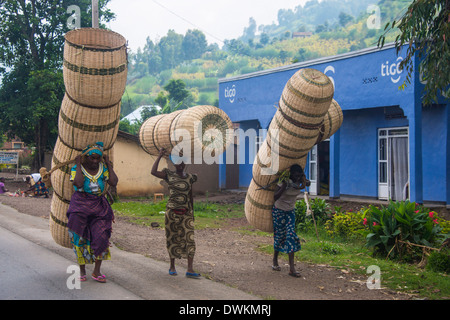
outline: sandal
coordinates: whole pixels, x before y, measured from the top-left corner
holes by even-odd
[[[186,272],[186,277],[191,278],[199,279],[202,276],[198,273],[196,273]]]
[[[83,275],[79,277],[79,281],[83,282],[87,281],[87,279],[86,275]]]
[[[275,271],[281,271],[281,267],[278,265],[276,266],[272,266],[272,270]]]
[[[98,282],[102,283],[106,283],[106,276],[104,275],[97,276],[97,278],[93,273],[92,275],[92,279]]]
[[[289,276],[296,277],[296,278],[300,278],[301,277],[300,273],[296,271],[297,272],[291,273],[293,272],[289,272]]]
[[[177,271],[171,271],[169,268],[169,275],[174,276],[176,276],[177,275]]]

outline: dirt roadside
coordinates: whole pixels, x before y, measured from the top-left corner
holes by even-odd
[[[248,226],[247,220],[243,218],[230,220],[229,224],[222,228],[214,229],[196,230],[195,238],[196,242],[196,255],[193,267],[204,276],[213,280],[239,289],[266,299],[287,300],[403,300],[418,298],[413,296],[399,293],[387,289],[369,290],[366,285],[367,277],[355,274],[345,269],[339,269],[325,265],[315,265],[297,261],[296,268],[301,272],[301,278],[295,278],[288,276],[288,264],[280,261],[282,270],[278,272],[271,269],[271,256],[257,250],[258,246],[274,244],[272,237],[242,234],[233,230],[234,226]],[[140,254],[161,261],[169,262],[168,256],[165,246],[165,233],[163,229],[145,227],[130,223],[126,218],[116,217],[116,222],[113,226],[112,242],[120,249]],[[10,206],[22,213],[33,215],[48,219],[50,210],[51,198],[28,198],[1,196],[0,200],[2,204]],[[208,197],[209,201],[218,203],[243,201],[245,193],[226,193]],[[339,202],[332,204],[342,206],[345,210],[350,206],[354,211],[366,204],[362,203]],[[6,186],[11,190],[26,187],[20,182],[6,180]],[[176,264],[186,267],[186,260],[179,260]],[[201,201],[203,197],[197,197],[196,201]]]

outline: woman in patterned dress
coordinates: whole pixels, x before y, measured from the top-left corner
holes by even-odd
[[[194,219],[192,189],[192,184],[197,181],[197,175],[191,174],[185,172],[185,163],[182,161],[174,161],[175,172],[165,168],[161,171],[158,171],[159,161],[165,154],[165,150],[161,149],[159,155],[152,168],[151,174],[168,182],[169,198],[167,202],[165,217],[165,226],[168,254],[169,252],[170,262],[169,275],[177,275],[175,264],[175,259],[186,258],[188,263],[186,276],[192,278],[199,278],[201,275],[193,270],[193,261],[195,253],[194,228]]]
[[[305,176],[302,168],[298,165],[293,165],[290,169],[290,173],[289,180],[278,184],[278,188],[274,195],[275,202],[272,211],[274,234],[274,252],[272,269],[279,272],[281,269],[278,263],[278,258],[279,252],[288,253],[289,261],[290,268],[289,275],[295,277],[300,277],[300,273],[296,271],[294,261],[294,254],[301,249],[300,241],[295,231],[295,205],[297,196],[301,193],[301,189],[304,189],[309,183]]]
[[[76,156],[76,165],[72,167],[70,180],[72,181],[75,191],[71,198],[70,205],[67,212],[68,222],[69,236],[80,267],[80,281],[86,281],[86,264],[94,264],[94,270],[92,274],[92,278],[97,281],[102,283],[106,282],[106,277],[100,271],[101,265],[103,260],[110,260],[109,240],[111,236],[112,228],[112,224],[114,217],[113,211],[105,196],[106,187],[106,183],[112,186],[116,186],[119,181],[112,167],[112,164],[107,155],[103,155],[103,143],[98,141],[95,145],[90,145],[83,150],[82,156]]]

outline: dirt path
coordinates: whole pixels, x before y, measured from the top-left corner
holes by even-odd
[[[375,290],[369,290],[366,285],[367,277],[354,274],[324,265],[314,265],[296,261],[296,268],[301,272],[301,278],[295,278],[288,276],[288,265],[279,260],[282,270],[278,272],[271,270],[271,256],[256,250],[258,246],[274,244],[272,237],[251,235],[245,235],[232,230],[236,226],[248,225],[246,218],[231,220],[229,225],[223,228],[215,229],[196,230],[196,252],[194,267],[206,277],[267,299],[286,300],[377,300],[410,299],[409,295],[399,294],[387,289]],[[113,227],[112,241],[118,248],[137,253],[162,261],[169,262],[165,244],[165,234],[163,229],[156,229],[136,225],[131,223],[122,217],[116,217],[116,222]],[[48,219],[50,209],[51,199],[37,198],[25,198],[0,196],[0,203],[16,208],[19,212],[38,216]],[[209,197],[208,201],[215,201],[219,204],[224,201],[242,201],[242,195],[228,194],[217,197]],[[186,267],[186,260],[178,260],[177,264]]]

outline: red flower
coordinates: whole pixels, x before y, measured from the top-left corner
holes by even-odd
[[[430,212],[429,213],[429,217],[432,218],[434,217],[434,212],[432,211]]]
[[[363,221],[363,225],[367,225],[367,218],[364,218]]]
[[[433,222],[434,224],[438,224],[439,223],[437,219],[434,219]]]
[[[420,213],[419,212],[419,210],[415,211],[416,214]]]
[[[373,226],[379,225],[375,222],[373,222]]]

